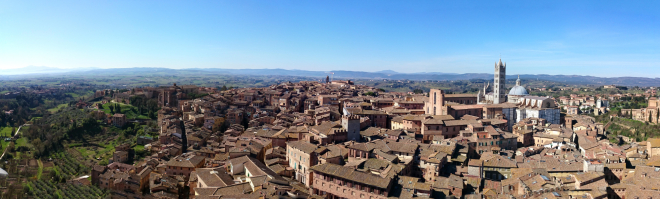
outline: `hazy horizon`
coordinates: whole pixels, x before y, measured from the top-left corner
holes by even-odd
[[[68,1],[64,2],[14,1],[0,1],[0,70],[39,66],[67,69],[96,68],[128,68],[141,67],[182,69],[186,68],[273,69],[324,71],[336,70],[373,72],[387,70],[403,73],[439,72],[446,73],[492,73],[493,65],[501,57],[507,64],[507,74],[580,75],[602,77],[660,77],[660,33],[660,2],[617,2],[583,1],[518,2],[514,1],[450,2],[422,1],[417,2],[349,1],[317,2],[291,1],[200,1],[192,2],[138,1]]]
[[[181,70],[192,69],[199,69],[203,70],[208,69],[237,70],[281,70],[298,71],[321,72],[326,72],[323,76],[329,76],[331,71],[337,72],[341,71],[352,72],[358,72],[379,73],[386,74],[391,71],[397,74],[422,74],[426,73],[431,74],[435,73],[438,74],[462,75],[469,74],[493,74],[493,71],[484,71],[456,73],[440,72],[400,72],[387,69],[387,70],[372,71],[356,70],[318,70],[294,69],[272,68],[244,68],[240,69],[234,68],[218,68],[220,67],[212,68],[178,68],[156,67],[135,67],[113,68],[97,68],[93,67],[85,68],[59,68],[43,66],[28,66],[26,67],[20,68],[0,69],[0,72],[4,71],[21,72],[21,71],[15,69],[21,69],[33,67],[44,67],[48,69],[54,69],[59,70],[55,74],[68,74],[76,72],[83,72],[95,70],[114,69],[131,69],[142,68],[165,69]],[[635,76],[627,76],[623,75],[619,76],[596,76],[592,75],[570,74],[547,74],[539,73],[535,74],[527,73],[518,73],[514,74],[506,73],[509,77],[514,76],[526,75],[535,76],[541,75],[560,76],[587,76],[601,78],[616,78],[637,77]],[[7,76],[36,75],[47,75],[48,72],[32,71],[21,73],[15,73],[4,75]],[[293,75],[297,77],[302,75]],[[309,77],[316,77],[314,76],[306,76]],[[0,76],[4,76],[1,73]],[[654,78],[660,78],[659,76]],[[525,77],[520,79],[526,79]]]

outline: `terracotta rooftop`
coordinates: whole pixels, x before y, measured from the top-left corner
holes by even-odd
[[[305,153],[310,154],[315,151],[318,147],[318,146],[307,142],[302,140],[298,141],[295,141],[287,142],[287,146],[303,151]]]
[[[310,169],[316,172],[341,178],[352,181],[369,185],[384,189],[387,189],[390,184],[392,179],[384,178],[380,176],[369,173],[362,172],[354,170],[354,169],[349,167],[345,167],[338,165],[330,163],[325,164],[317,165],[311,167]]]
[[[191,157],[186,157],[178,156],[168,161],[167,166],[186,167],[190,167],[190,168],[194,167],[200,163],[201,162],[205,160],[205,157],[203,156],[198,156],[194,155]]]

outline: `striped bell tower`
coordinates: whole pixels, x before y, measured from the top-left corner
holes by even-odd
[[[506,63],[502,63],[501,58],[498,63],[495,63],[494,81],[493,92],[493,104],[498,104],[506,102],[505,90],[506,90],[505,84],[506,78]]]

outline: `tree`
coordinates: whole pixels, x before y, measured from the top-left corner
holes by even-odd
[[[155,118],[154,112],[150,110],[149,109],[148,116],[150,118]]]
[[[15,150],[15,145],[13,140],[12,142],[10,142],[7,149],[8,151],[13,153]]]
[[[108,105],[109,108],[112,115],[113,114],[114,116],[115,111],[114,110],[114,106],[112,105]]]
[[[224,133],[223,128],[225,124],[225,118],[223,117],[218,117],[220,118],[215,119],[212,127],[212,131],[215,133],[216,132]]]
[[[12,138],[14,136],[16,131],[16,127],[13,127],[11,133]]]
[[[228,90],[229,89],[225,86],[227,85],[223,85],[221,89],[219,90],[224,91]]]
[[[135,113],[138,113],[139,116],[139,113],[135,107],[131,107],[131,111]]]
[[[245,115],[244,113],[245,117],[244,115],[242,122],[241,120],[241,125],[245,127],[243,128],[247,129],[249,126],[249,118],[246,113]]]
[[[104,166],[108,165],[108,161],[109,160],[105,159],[98,162],[99,165]]]
[[[44,150],[44,145],[43,145],[41,140],[40,138],[36,138],[31,141],[31,143],[35,149],[36,150],[36,154],[42,154]]]
[[[122,113],[121,108],[122,107],[118,104],[115,104],[116,107],[115,108],[117,113]]]

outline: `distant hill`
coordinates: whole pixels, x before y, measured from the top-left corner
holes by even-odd
[[[29,66],[21,68],[9,69],[0,70],[0,74],[5,75],[14,75],[25,74],[46,73],[59,73],[68,72],[68,70],[61,69],[52,67],[40,66]]]
[[[457,80],[480,79],[493,79],[493,74],[485,73],[467,73],[463,74],[435,72],[425,73],[399,73],[395,71],[388,70],[375,72],[351,71],[345,71],[332,71],[335,79],[386,79],[401,80],[403,79],[421,81],[419,80]],[[523,74],[519,78],[528,79],[535,79],[576,84],[603,85],[610,85],[612,84],[626,86],[660,86],[660,78],[630,77],[615,77],[611,78],[590,76],[571,75]],[[214,72],[219,72],[229,74],[254,75],[276,75],[295,76],[324,77],[331,74],[327,72],[321,71],[292,70],[278,69],[193,69],[196,70]],[[518,75],[508,75],[507,79],[515,79]]]
[[[437,80],[441,81],[446,80],[493,79],[493,74],[485,73],[467,73],[463,74],[435,72],[423,73],[401,73],[390,70],[385,70],[376,72],[350,71],[339,70],[335,71],[320,71],[297,70],[275,69],[234,69],[212,68],[198,68],[180,69],[158,68],[124,68],[102,69],[82,69],[72,70],[43,67],[36,67],[32,66],[19,69],[0,70],[0,75],[4,75],[24,74],[35,74],[42,73],[49,74],[56,73],[70,75],[103,76],[108,75],[133,75],[137,76],[148,75],[183,75],[206,74],[243,75],[274,76],[293,76],[318,77],[333,76],[330,72],[333,72],[335,79],[380,79],[403,80],[413,80],[417,81],[426,80]],[[611,78],[590,76],[568,75],[526,74],[519,76],[523,79],[534,79],[577,84],[600,85],[643,86],[660,86],[660,78],[630,77],[615,77]],[[518,76],[510,75],[506,79],[514,79]]]
[[[376,73],[391,74],[396,74],[400,73],[392,70],[383,70],[381,71],[374,72]]]
[[[27,67],[11,69],[0,69],[0,75],[15,75],[36,74],[48,74],[59,73],[76,72],[94,70],[95,68],[73,69],[62,69],[53,67],[41,66],[27,66]]]

